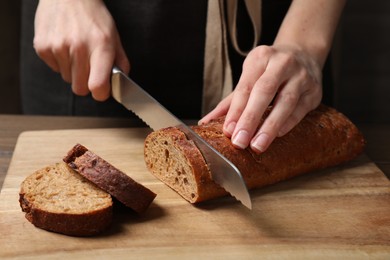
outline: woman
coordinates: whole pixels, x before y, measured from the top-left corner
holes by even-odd
[[[226,1],[225,6],[222,1],[149,1],[137,0],[133,1],[71,0],[40,0],[35,15],[34,48],[38,55],[53,71],[58,72],[71,87],[66,88],[50,70],[42,67],[42,63],[24,47],[22,54],[25,59],[22,68],[22,92],[25,113],[44,113],[48,107],[52,113],[84,115],[128,115],[127,111],[110,98],[110,73],[113,65],[118,66],[177,116],[187,119],[201,118],[200,124],[219,116],[226,115],[224,133],[232,139],[232,143],[238,148],[243,149],[249,146],[255,151],[264,152],[275,137],[285,135],[310,111],[317,107],[322,99],[323,73],[335,30],[345,2],[338,0],[320,0],[316,1],[300,0],[286,1],[262,0],[261,9],[255,10],[250,5],[259,6],[260,1],[238,1],[237,11],[231,12],[230,6],[233,1]],[[207,60],[216,61],[207,54],[207,37],[213,37],[214,33],[207,33],[212,24],[211,8],[218,8],[213,14],[221,14],[222,36],[229,48],[228,63],[232,70],[234,91],[229,94],[225,91],[227,69],[223,69],[223,91],[225,95],[218,96],[219,104],[210,111],[216,104],[215,99],[206,106],[205,94],[209,89],[205,84]],[[237,14],[237,33],[228,33],[226,27],[231,28],[231,22],[226,26],[224,11],[228,14]],[[28,17],[32,17],[33,4],[24,2],[24,11],[27,18],[24,23],[24,30],[28,30]],[[253,16],[261,16],[261,34],[259,43],[253,33],[259,26],[253,24]],[[256,129],[264,111],[272,103],[272,111],[260,129]],[[235,51],[235,37],[241,49],[252,49],[245,57]],[[251,48],[254,38],[257,47]],[[207,81],[214,83],[213,76]],[[225,65],[227,57],[221,59]]]

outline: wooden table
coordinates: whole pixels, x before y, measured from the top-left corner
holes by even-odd
[[[35,116],[13,115],[0,115],[0,187],[1,187],[8,169],[18,137],[24,131],[46,130],[69,129],[103,128],[120,128],[133,127],[138,125],[140,123],[120,118],[105,118],[83,117],[50,116]]]
[[[130,120],[119,118],[105,118],[83,117],[44,116],[1,115],[0,116],[0,187],[2,186],[19,134],[24,131],[41,130],[70,129],[99,128],[118,128],[133,127],[140,124]],[[359,126],[367,140],[366,153],[371,160],[376,163],[379,168],[390,178],[390,124],[385,125],[363,125]]]
[[[229,197],[196,206],[191,205],[144,170],[142,151],[143,143],[147,128],[133,129],[135,123],[124,119],[12,116],[2,115],[0,119],[0,158],[2,191],[0,195],[0,258],[59,259],[93,257],[97,259],[115,258],[152,259],[202,258],[235,259],[281,258],[306,259],[390,259],[390,183],[378,168],[363,155],[343,166],[299,177],[292,180],[251,192],[253,207],[251,212]],[[18,204],[18,185],[28,173],[61,157],[75,141],[83,143],[88,147],[93,145],[97,152],[121,169],[131,169],[130,173],[159,195],[144,216],[137,216],[127,211],[117,211],[112,227],[101,236],[90,238],[69,237],[37,229],[26,220]],[[390,177],[389,131],[390,126],[361,126],[368,140],[366,154]],[[56,130],[60,131],[36,131],[25,133],[17,140],[20,133],[27,130]],[[8,168],[8,176],[3,183]]]

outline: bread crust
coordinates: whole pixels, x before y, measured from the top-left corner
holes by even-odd
[[[111,198],[107,193],[106,198],[106,203],[96,207],[94,210],[86,208],[77,212],[67,212],[64,210],[51,210],[42,206],[38,201],[41,199],[47,200],[45,191],[41,190],[29,190],[29,186],[38,187],[39,179],[42,174],[52,174],[51,170],[65,170],[74,172],[63,163],[58,163],[54,165],[46,167],[35,172],[29,176],[22,182],[19,194],[19,202],[27,220],[37,227],[50,231],[67,235],[76,236],[90,236],[95,235],[105,230],[110,226],[112,219],[113,204]],[[88,182],[85,186],[93,185]],[[74,185],[76,183],[70,183],[70,185]],[[49,184],[45,184],[46,188]]]
[[[110,225],[112,221],[112,206],[104,209],[92,211],[85,214],[78,214],[56,213],[50,212],[34,207],[32,203],[27,199],[22,191],[19,199],[22,209],[26,214],[25,217],[35,226],[50,231],[72,236],[91,236],[96,235],[107,229]]]
[[[87,179],[99,187],[113,196],[125,205],[138,213],[144,212],[152,202],[156,196],[156,194],[144,186],[135,181],[127,175],[85,147],[80,144],[76,144],[68,153],[66,157],[63,160],[72,168]]]
[[[257,188],[276,183],[299,175],[337,165],[352,159],[363,151],[365,143],[364,137],[353,123],[342,114],[334,109],[321,104],[318,108],[308,114],[296,127],[283,137],[276,138],[265,153],[258,154],[249,148],[242,150],[236,149],[231,142],[223,133],[222,129],[224,118],[214,120],[207,124],[192,127],[201,137],[233,163],[240,171],[249,189]],[[146,137],[144,150],[145,162],[150,172],[169,186],[190,202],[195,203],[219,197],[228,194],[220,186],[213,182],[204,158],[199,159],[200,152],[193,142],[187,139],[183,132],[174,126],[151,133]],[[157,162],[159,156],[155,153],[159,149],[157,140],[162,138],[168,139],[170,144],[177,150],[181,150],[193,169],[192,173],[197,192],[194,197],[184,193],[172,181],[168,181],[163,176],[168,174],[155,167],[156,164],[164,164],[164,162]]]

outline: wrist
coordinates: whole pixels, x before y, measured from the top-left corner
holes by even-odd
[[[302,37],[303,39],[295,39],[295,37],[282,37],[278,36],[275,40],[274,45],[275,47],[280,48],[289,49],[293,51],[298,53],[302,53],[306,56],[310,57],[317,66],[321,69],[323,68],[325,62],[331,47],[331,44],[324,39],[322,39],[319,37],[312,38],[310,37]],[[310,39],[308,41],[305,39]]]
[[[314,1],[300,0],[294,0],[291,5],[280,28],[274,44],[277,45],[285,45],[283,44],[294,46],[312,57],[320,66],[322,69],[333,42],[333,37],[342,11],[345,4],[345,0],[318,0]]]

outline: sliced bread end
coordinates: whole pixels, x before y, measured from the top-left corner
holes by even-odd
[[[38,227],[47,230],[68,235],[79,236],[90,236],[101,232],[109,226],[112,220],[112,208],[113,204],[111,196],[81,176],[64,163],[62,162],[51,166],[46,167],[35,172],[29,176],[22,182],[19,197],[20,206],[25,213],[26,218],[33,224]]]

